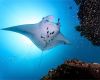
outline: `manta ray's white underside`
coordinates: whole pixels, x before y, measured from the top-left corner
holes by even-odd
[[[58,20],[58,23],[53,23],[52,20],[52,16],[46,16],[48,17],[44,17],[39,23],[35,24],[28,24],[16,26],[2,29],[5,30],[7,30],[17,32],[26,36],[39,48],[42,50],[46,50],[51,48],[59,44],[67,44],[70,42],[66,39],[65,39],[63,35],[60,31],[60,24]]]

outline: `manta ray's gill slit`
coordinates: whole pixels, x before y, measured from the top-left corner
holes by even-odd
[[[44,35],[43,37],[42,35],[41,38],[45,39]]]

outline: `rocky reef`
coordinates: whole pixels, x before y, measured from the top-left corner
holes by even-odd
[[[96,63],[87,63],[77,60],[69,60],[65,61],[62,65],[59,66],[55,69],[49,70],[48,74],[41,79],[42,80],[100,80],[100,64]]]
[[[79,5],[80,4],[82,0],[74,0],[77,5]]]
[[[75,1],[78,6],[79,4],[79,10],[77,14],[78,16],[79,22],[80,20],[80,25],[76,27],[76,30],[80,32],[81,36],[83,36],[88,39],[88,40],[92,42],[93,45],[100,46],[100,0],[73,0]]]

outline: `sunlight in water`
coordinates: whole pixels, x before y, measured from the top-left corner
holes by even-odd
[[[37,4],[40,4],[40,6],[36,7],[38,6],[35,4],[27,3],[25,1],[23,7],[21,4],[17,3],[14,5],[15,4],[9,5],[10,10],[6,10],[5,14],[6,12],[7,14],[5,16],[5,21],[4,19],[5,25],[6,26],[1,28],[5,28],[19,25],[28,24],[34,24],[39,22],[43,19],[42,18],[48,15],[55,15],[54,9],[53,7],[48,5],[49,4],[45,4],[49,7],[47,7],[42,6],[41,8],[41,4],[39,3]],[[31,57],[34,56],[35,56],[35,57],[40,55],[41,54],[41,50],[28,38],[25,36],[15,32],[10,32],[4,31],[6,32],[2,31],[6,34],[6,37],[4,39],[6,41],[5,46],[9,46],[9,48],[10,46],[9,51],[12,51],[12,53],[16,54],[16,55],[28,57],[31,56]],[[4,42],[3,40],[1,41]],[[34,4],[34,8],[33,6]]]

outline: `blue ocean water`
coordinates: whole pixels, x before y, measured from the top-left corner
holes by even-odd
[[[73,58],[88,62],[99,62],[100,64],[100,47],[93,46],[90,41],[89,41],[83,37],[80,36],[80,33],[75,30],[75,27],[79,24],[79,20],[77,18],[78,7],[75,3],[74,0],[0,0],[0,29],[18,25],[25,24],[29,24],[38,23],[44,17],[49,15],[53,15],[55,17],[54,21],[57,22],[57,19],[60,18],[61,26],[61,31],[70,42],[71,44],[64,46],[66,45],[60,45],[49,50],[43,52],[38,48],[36,47],[34,43],[32,43],[30,39],[29,39],[25,36],[21,34],[13,32],[0,30],[0,80],[40,80],[40,78],[44,75],[46,75],[49,70],[56,67],[61,64],[66,60],[69,59],[73,59]]]

